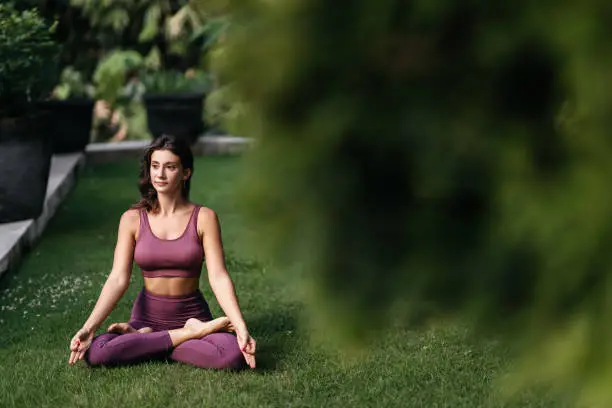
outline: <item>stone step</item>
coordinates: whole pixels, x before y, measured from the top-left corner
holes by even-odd
[[[76,182],[78,171],[85,165],[85,153],[55,155],[52,157],[50,173],[43,212],[37,219],[33,219],[10,223],[0,223],[0,278],[13,266],[17,264],[26,250],[34,244],[42,234],[47,224],[71,190]]]
[[[148,140],[140,141],[127,141],[108,143],[91,143],[86,147],[87,163],[95,164],[108,162],[128,158],[141,158],[144,148],[152,141]],[[243,137],[227,136],[207,136],[200,137],[196,143],[192,146],[192,150],[195,156],[216,155],[231,155],[240,153],[250,146],[251,140]]]

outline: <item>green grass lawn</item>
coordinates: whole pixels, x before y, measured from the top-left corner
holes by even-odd
[[[258,370],[235,373],[204,370],[178,364],[159,362],[130,367],[89,369],[81,362],[75,366],[67,365],[69,340],[88,316],[110,269],[119,216],[137,198],[136,181],[138,163],[131,161],[85,169],[75,190],[52,221],[38,245],[30,251],[20,268],[2,279],[0,293],[0,407],[24,406],[93,407],[218,407],[320,407],[343,406],[412,407],[555,407],[566,406],[540,392],[525,393],[511,402],[505,402],[496,395],[493,384],[508,364],[508,351],[495,341],[471,341],[461,327],[449,326],[422,331],[394,328],[380,333],[380,342],[357,362],[345,362],[334,353],[309,342],[306,326],[300,324],[300,315],[305,308],[292,296],[288,279],[283,281],[263,263],[248,257],[243,249],[248,242],[248,236],[233,205],[231,190],[232,180],[239,170],[237,158],[199,158],[196,162],[196,184],[192,187],[193,199],[216,210],[221,219],[230,274],[234,279],[243,311],[251,332],[258,342]],[[132,301],[142,285],[142,279],[135,268],[130,288],[106,323],[128,320]],[[200,287],[217,315],[220,310],[204,278]]]

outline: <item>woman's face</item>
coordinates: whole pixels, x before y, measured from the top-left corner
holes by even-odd
[[[168,150],[157,150],[152,153],[151,158],[150,171],[151,183],[158,193],[167,194],[171,194],[176,192],[180,193],[183,182],[189,178],[190,173],[190,169],[183,169],[180,158]]]

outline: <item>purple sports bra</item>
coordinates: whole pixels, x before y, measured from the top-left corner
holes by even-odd
[[[204,256],[203,249],[197,231],[197,216],[200,206],[196,205],[191,215],[186,229],[179,238],[170,240],[160,239],[153,234],[149,222],[147,213],[144,209],[140,211],[140,223],[139,236],[134,249],[134,261],[140,268],[144,277],[148,278],[163,277],[200,277]]]

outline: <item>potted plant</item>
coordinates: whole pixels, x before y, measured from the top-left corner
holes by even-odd
[[[62,71],[60,82],[55,88],[50,99],[42,102],[41,106],[49,112],[49,131],[52,135],[53,153],[65,153],[82,152],[90,141],[94,103],[94,87],[83,80],[82,74],[71,67],[67,67]]]
[[[191,143],[195,142],[205,129],[203,118],[205,97],[211,88],[211,78],[202,71],[190,70],[184,73],[172,70],[161,70],[159,71],[146,71],[140,75],[140,80],[144,86],[144,103],[146,107],[149,130],[154,139],[163,134],[171,134],[175,136],[184,138]]]
[[[98,101],[96,107],[97,114],[94,127],[95,141],[116,141],[126,139],[151,139],[144,123],[146,114],[142,102],[144,91],[144,86],[138,79],[138,74],[145,64],[145,60],[139,52],[132,50],[114,49],[107,53],[97,66],[93,76],[96,97]]]
[[[51,153],[50,137],[46,131],[48,115],[37,106],[43,95],[48,95],[57,79],[56,61],[59,48],[52,38],[52,30],[35,8],[18,12],[11,4],[1,3],[0,8],[0,89],[0,169],[0,223],[10,222],[36,218],[42,213],[45,199],[50,167]]]

